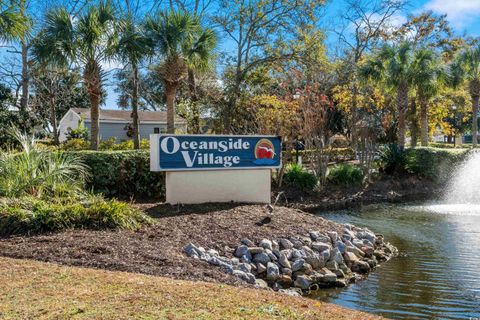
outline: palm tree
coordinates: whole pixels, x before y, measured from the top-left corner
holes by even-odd
[[[133,138],[135,150],[140,148],[138,106],[139,73],[139,64],[144,57],[152,53],[150,42],[141,28],[136,24],[131,15],[129,15],[119,23],[119,40],[114,49],[115,54],[120,58],[120,60],[129,65],[131,72],[131,92],[130,94],[132,110],[132,116],[134,132]]]
[[[467,81],[472,102],[472,141],[473,147],[476,147],[478,143],[478,113],[480,93],[480,44],[477,45],[468,47],[456,57],[450,68],[451,78],[450,77],[451,83],[455,88]]]
[[[3,5],[3,2],[0,2],[0,41],[9,42],[17,39],[21,39],[27,32],[30,27],[30,23],[27,17],[20,12],[12,5]]]
[[[46,24],[43,30],[41,30],[36,48],[36,56],[54,65],[65,66],[71,63],[77,63],[83,67],[83,81],[90,100],[91,124],[91,149],[97,150],[99,143],[99,106],[103,97],[104,72],[101,64],[109,61],[112,56],[112,48],[116,40],[116,32],[115,17],[113,9],[109,2],[100,2],[99,4],[90,6],[84,14],[74,20],[65,8],[56,9],[47,13]]]
[[[186,12],[182,11],[159,12],[155,17],[148,18],[146,24],[146,28],[155,48],[159,53],[162,58],[162,62],[158,71],[165,84],[167,107],[167,133],[174,133],[175,127],[174,121],[175,107],[175,99],[176,93],[182,81],[188,73],[189,67],[192,71],[199,70],[210,62],[212,53],[216,43],[216,38],[214,33],[211,29],[202,27],[198,17],[193,16]]]
[[[414,67],[415,71],[414,84],[416,88],[417,101],[420,105],[420,120],[421,142],[421,146],[428,146],[428,106],[429,100],[433,98],[438,93],[442,86],[445,75],[442,65],[437,55],[432,50],[426,49],[421,49],[416,51],[414,57]]]
[[[414,59],[413,51],[411,45],[407,43],[402,43],[394,46],[386,45],[371,59],[367,60],[360,68],[359,73],[362,78],[377,81],[384,81],[386,85],[396,90],[396,95],[398,115],[398,145],[401,150],[405,147],[406,121],[406,112],[408,109],[409,93],[415,78]]]

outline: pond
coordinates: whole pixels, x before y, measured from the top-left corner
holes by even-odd
[[[321,213],[322,217],[343,223],[350,223],[360,226],[366,226],[375,232],[384,234],[386,239],[399,249],[400,255],[381,265],[366,279],[343,289],[331,289],[316,292],[314,298],[351,308],[398,319],[463,319],[480,318],[480,205],[437,205],[380,205],[364,207],[361,211]]]

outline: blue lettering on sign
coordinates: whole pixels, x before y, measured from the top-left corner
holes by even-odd
[[[253,168],[278,168],[281,164],[281,141],[280,137],[272,136],[218,136],[214,135],[210,136],[194,135],[159,135],[159,158],[161,170],[179,170],[226,169]]]

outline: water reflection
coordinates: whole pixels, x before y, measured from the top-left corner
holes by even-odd
[[[322,213],[323,217],[344,223],[352,223],[359,226],[367,226],[375,232],[384,234],[387,240],[399,248],[401,255],[382,265],[366,280],[344,289],[335,289],[319,292],[315,298],[352,308],[380,314],[390,318],[410,318],[467,319],[473,317],[480,317],[480,206],[448,205],[436,205],[429,206],[372,206],[365,208],[360,212],[346,212]]]

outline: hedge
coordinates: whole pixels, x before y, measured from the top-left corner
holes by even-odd
[[[164,182],[164,174],[161,172],[150,172],[150,157],[149,150],[129,150],[127,151],[65,151],[68,153],[73,153],[81,156],[87,166],[91,167],[91,175],[87,183],[87,188],[105,195],[109,197],[115,197],[126,198],[130,197],[141,198],[158,198],[163,197],[165,193]]]
[[[431,148],[421,147],[423,148],[409,149],[406,150],[405,168],[408,172],[429,178],[438,182],[443,182],[447,181],[452,173],[459,164],[466,159],[470,152],[464,149],[447,149]]]

